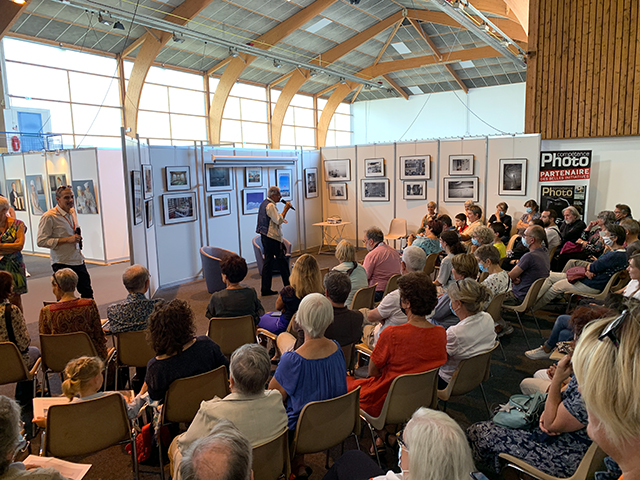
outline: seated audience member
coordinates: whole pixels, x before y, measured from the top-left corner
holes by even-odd
[[[460,213],[455,216],[455,224],[456,232],[460,235],[467,232],[465,231],[468,229],[467,218],[467,217],[465,213]]]
[[[230,362],[229,381],[231,393],[222,399],[217,397],[202,402],[198,411],[187,431],[174,439],[169,449],[169,455],[172,460],[173,467],[171,471],[177,474],[180,467],[182,456],[196,441],[207,436],[221,420],[231,421],[246,438],[253,447],[269,441],[278,436],[287,425],[287,416],[280,393],[276,390],[265,390],[265,385],[269,379],[271,366],[269,356],[265,348],[257,344],[244,344],[232,354]]]
[[[524,353],[529,358],[535,360],[547,360],[558,342],[570,342],[575,346],[575,342],[580,336],[584,327],[590,322],[597,319],[611,316],[616,314],[614,310],[604,307],[585,306],[578,308],[570,315],[561,315],[557,317],[549,338],[540,348]],[[546,393],[557,368],[555,364],[547,369],[542,369],[535,372],[533,378],[527,378],[522,381],[520,385],[521,391],[526,394],[531,394],[536,392]]]
[[[350,279],[351,287],[348,297],[345,303],[346,307],[351,309],[351,303],[356,292],[360,289],[368,286],[367,273],[363,266],[356,262],[356,250],[352,243],[345,240],[341,240],[336,247],[335,256],[341,263],[331,270],[346,273]]]
[[[455,281],[449,287],[446,293],[440,296],[433,315],[430,320],[433,324],[442,326],[446,329],[459,322],[459,318],[453,311],[451,306],[450,297],[448,294],[450,288],[461,280],[469,278],[474,280],[478,277],[479,268],[478,263],[474,255],[464,253],[454,256],[451,261],[452,265],[452,273]]]
[[[275,304],[276,312],[269,312],[261,317],[258,327],[263,328],[275,334],[280,334],[286,330],[291,319],[296,312],[302,299],[307,295],[311,293],[320,293],[323,291],[321,274],[317,261],[314,257],[308,254],[303,254],[298,258],[293,267],[290,278],[290,284],[281,290]]]
[[[248,439],[228,420],[223,419],[219,421],[207,435],[195,441],[185,453],[179,471],[179,478],[183,480],[253,480],[252,466],[253,462],[253,453],[252,446]]]
[[[473,232],[471,240],[471,246],[470,253],[473,253],[479,246],[484,245],[493,245],[495,238],[495,233],[491,228],[481,225]]]
[[[187,302],[175,299],[157,307],[148,319],[149,341],[157,356],[148,361],[145,383],[141,391],[143,395],[147,390],[152,401],[162,401],[171,383],[176,380],[208,372],[224,365],[228,367],[229,363],[221,351],[219,346],[206,335],[195,337],[196,331],[193,312]]]
[[[512,225],[512,220],[511,216],[507,215],[508,206],[505,202],[501,202],[496,205],[496,211],[489,219],[488,224],[501,223],[504,227],[505,231],[502,237],[502,242],[507,244],[511,235]]]
[[[506,258],[506,246],[503,240],[505,236],[505,228],[503,224],[498,222],[493,222],[495,223],[491,223],[489,227],[493,230],[494,234],[493,246],[497,249],[500,255],[500,259]]]
[[[638,240],[638,235],[640,232],[640,225],[637,221],[630,218],[626,218],[619,222],[619,225],[625,229],[626,233],[626,247],[627,257],[629,258],[637,252],[640,248],[640,240]]]
[[[261,317],[265,312],[254,288],[243,286],[239,283],[247,276],[248,268],[245,259],[236,254],[231,254],[222,258],[220,262],[220,266],[222,274],[222,279],[226,286],[226,288],[212,294],[205,316],[209,319],[213,317],[234,317],[250,315],[252,316],[256,325],[259,323]]]
[[[381,333],[386,327],[406,324],[407,318],[400,305],[400,291],[396,289],[383,298],[379,305],[375,309],[367,311],[366,319],[369,324],[364,326],[362,340],[369,348],[373,349]],[[426,255],[423,250],[418,247],[410,246],[404,249],[401,264],[401,271],[402,275],[413,272],[419,272],[423,271],[426,261]]]
[[[440,238],[440,243],[443,250],[446,254],[440,265],[438,276],[434,283],[436,286],[440,286],[446,291],[449,285],[455,281],[452,272],[452,266],[451,261],[454,256],[462,253],[466,253],[466,249],[460,241],[457,233],[452,231],[446,231],[441,233]]]
[[[552,209],[543,211],[540,218],[543,222],[543,226],[544,226],[547,237],[548,249],[550,253],[554,248],[560,247],[561,242],[561,237],[560,232],[556,223],[557,217],[557,213]]]
[[[69,480],[53,468],[43,468],[35,467],[19,462],[14,461],[17,455],[25,452],[28,446],[28,442],[21,432],[23,426],[21,420],[21,413],[19,405],[13,400],[0,394],[0,479],[13,480],[31,479],[38,480]]]
[[[571,242],[575,243],[580,237],[587,225],[581,220],[579,211],[574,206],[569,206],[562,211],[564,219],[559,225],[559,229],[561,237],[562,247],[567,242]]]
[[[456,229],[455,226],[452,225],[452,221],[450,216],[446,214],[440,214],[442,215],[438,215],[437,220],[439,220],[443,225],[443,231],[454,231],[455,233]]]
[[[141,265],[136,264],[127,268],[123,274],[123,283],[128,292],[128,295],[125,301],[112,305],[107,308],[108,325],[104,325],[112,333],[117,333],[131,331],[138,331],[147,329],[147,319],[161,299],[147,299],[145,295],[149,288],[149,283],[150,275],[147,269]]]
[[[40,310],[39,323],[39,334],[57,334],[70,333],[82,331],[88,334],[99,356],[104,360],[107,356],[106,339],[101,325],[100,316],[96,303],[93,299],[85,298],[77,298],[74,293],[78,282],[78,276],[74,271],[68,268],[64,268],[54,273],[51,278],[52,290],[58,302],[44,307]]]
[[[575,291],[594,295],[600,293],[605,287],[612,276],[617,272],[628,267],[626,252],[623,247],[626,235],[624,229],[618,225],[607,225],[601,235],[605,244],[609,250],[593,263],[576,260],[572,260],[568,265],[573,266],[586,266],[586,277],[571,284],[567,279],[566,273],[551,272],[549,277],[541,289],[535,306],[536,310],[542,308],[554,299],[569,291]]]
[[[498,474],[502,467],[498,454],[505,453],[518,457],[548,475],[564,478],[572,476],[591,443],[586,431],[588,419],[575,377],[571,379],[566,389],[562,392],[563,382],[571,376],[571,355],[566,355],[558,364],[550,384],[545,406],[538,425],[531,429],[513,429],[500,426],[490,420],[474,424],[467,430],[476,462],[494,469]]]
[[[483,353],[493,348],[496,340],[493,317],[489,314],[483,311],[488,304],[491,295],[489,289],[472,278],[465,278],[452,285],[448,291],[451,309],[459,319],[458,323],[447,329],[447,361],[439,370],[438,389],[445,389],[451,380],[453,374],[461,361]]]
[[[599,213],[596,220],[590,222],[581,234],[581,238],[575,242],[582,246],[582,255],[579,257],[573,257],[571,258],[590,259],[590,257],[598,258],[603,253],[605,245],[601,237],[601,233],[606,224],[615,224],[615,216],[613,212],[604,210]]]
[[[540,278],[548,278],[550,271],[550,263],[547,249],[542,246],[542,242],[547,238],[544,229],[538,225],[534,225],[527,228],[522,238],[524,246],[529,248],[529,252],[522,256],[517,265],[512,268],[509,275],[513,284],[511,292],[505,299],[506,304],[516,305],[520,303],[524,300],[529,289],[534,282]]]
[[[367,277],[369,286],[376,285],[375,301],[380,301],[390,277],[400,273],[400,257],[398,253],[395,249],[384,243],[384,236],[381,230],[376,227],[372,227],[365,232],[364,244],[368,252],[363,261],[363,266],[367,273]]]
[[[627,270],[629,274],[630,280],[629,282],[623,290],[616,293],[622,293],[625,297],[640,300],[640,253],[632,255],[629,260],[629,264]]]
[[[447,359],[446,345],[447,335],[444,328],[432,325],[426,318],[433,310],[437,301],[437,292],[427,275],[422,272],[411,272],[401,277],[398,282],[398,288],[401,308],[406,311],[407,319],[406,324],[385,329],[375,346],[368,365],[368,378],[360,379],[348,378],[348,387],[350,391],[360,386],[360,408],[375,417],[379,416],[391,384],[396,377],[405,374],[425,372],[442,366]]]
[[[631,210],[629,206],[625,204],[617,204],[615,207],[614,213],[618,224],[623,220],[627,218],[631,219],[632,217]]]
[[[294,431],[302,408],[310,402],[330,399],[343,395],[347,392],[346,385],[346,367],[343,353],[338,343],[325,337],[324,333],[333,320],[333,307],[327,298],[317,293],[313,293],[306,296],[300,303],[296,320],[305,333],[305,342],[299,349],[289,352],[284,352],[268,388],[278,390],[282,395],[287,410],[289,431]],[[304,463],[304,459],[299,457],[292,461],[292,473],[296,476],[307,473]]]
[[[480,271],[489,274],[487,278],[482,283],[491,291],[491,301],[497,294],[506,293],[511,289],[511,280],[507,272],[500,267],[498,250],[495,246],[485,245],[478,248],[475,253]],[[496,333],[500,336],[512,334],[514,328],[500,317],[495,326]]]
[[[482,210],[480,206],[476,205],[473,205],[468,208],[467,213],[467,217],[469,225],[465,232],[460,234],[460,240],[468,246],[472,245],[472,239],[473,235],[477,228],[483,226],[482,221]]]
[[[637,479],[640,471],[640,406],[640,383],[638,376],[640,369],[640,325],[637,302],[633,302],[628,311],[619,316],[595,321],[586,326],[577,344],[573,358],[575,374],[580,386],[581,394],[589,417],[588,434],[619,466],[614,478],[620,475],[620,479],[630,480]],[[605,461],[607,467],[614,463]]]
[[[443,226],[441,222],[437,220],[428,220],[424,226],[424,233],[417,236],[413,234],[408,237],[408,245],[412,245],[421,248],[428,255],[432,253],[439,253],[442,251],[439,239],[439,236],[443,230]]]
[[[389,470],[385,476],[376,463],[359,450],[350,450],[338,459],[323,478],[323,480],[368,480],[468,480],[475,468],[467,439],[457,422],[443,412],[422,407],[415,411],[405,428],[400,433],[399,474]]]
[[[437,205],[434,201],[430,201],[427,205],[427,213],[422,219],[420,227],[416,233],[419,234],[423,233],[427,222],[431,221],[436,220],[438,216],[436,212]]]
[[[516,225],[517,231],[519,235],[522,235],[529,225],[531,221],[540,218],[539,207],[536,201],[531,199],[524,203],[525,208],[525,212],[522,216],[518,221]]]

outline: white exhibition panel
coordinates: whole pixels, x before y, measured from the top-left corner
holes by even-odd
[[[126,205],[125,185],[122,166],[122,150],[99,149],[97,158],[99,185],[107,188],[99,188],[99,206],[103,225],[108,227],[104,229],[104,242],[107,262],[116,262],[125,260],[129,258],[129,248],[127,230]],[[90,215],[81,215],[82,220]]]
[[[31,191],[28,180],[25,177],[35,175],[43,177],[42,178],[46,201],[47,209],[51,208],[51,201],[49,191],[48,178],[46,168],[46,159],[42,152],[36,153],[27,153],[23,154],[25,176],[23,181],[24,199],[27,211],[22,213],[27,213],[29,217],[30,221],[27,225],[31,225],[30,231],[25,235],[31,237],[32,241],[32,246],[31,250],[37,253],[49,254],[49,249],[38,247],[36,243],[38,231],[39,222],[42,216],[34,214],[30,198]],[[25,248],[28,247],[25,240]]]
[[[133,205],[131,181],[131,170],[141,171],[140,147],[137,141],[125,136],[123,145],[124,159],[124,165],[123,174],[125,178],[126,213],[129,235],[129,254],[131,263],[144,265],[149,269],[149,261],[147,255],[147,238],[145,222],[135,225],[133,223]],[[156,183],[156,173],[153,171],[154,179],[154,183]],[[157,204],[155,197],[153,201]],[[156,191],[153,192],[157,195]]]
[[[11,186],[6,186],[6,180],[20,179],[23,185],[23,193],[26,207],[25,169],[23,154],[13,154],[3,155],[4,165],[5,181],[3,187],[3,192],[6,188],[6,197],[9,198]],[[23,211],[16,211],[16,217],[25,223],[28,231],[25,237],[25,244],[22,252],[33,252],[37,235],[37,230],[38,224],[32,225],[28,210]]]
[[[356,186],[358,181],[358,176],[356,170],[356,147],[352,146],[346,147],[321,148],[322,164],[319,169],[318,176],[323,179],[320,190],[323,202],[323,207],[324,217],[322,221],[332,216],[337,216],[341,217],[343,221],[348,221],[352,223],[344,227],[344,239],[348,240],[358,247],[357,242],[358,234],[357,230],[358,226],[357,219],[357,198],[359,190]],[[329,183],[326,179],[324,162],[337,159],[350,159],[350,181],[346,182],[347,190],[347,200],[329,200]],[[319,230],[322,227],[313,227]]]
[[[319,223],[323,221],[323,199],[326,195],[325,189],[320,187],[323,182],[318,181],[317,186],[318,197],[306,199],[305,196],[304,169],[316,168],[318,173],[317,180],[323,178],[322,165],[320,151],[303,151],[301,156],[302,160],[301,171],[302,169],[301,178],[303,179],[298,190],[302,195],[303,200],[298,204],[302,207],[296,207],[304,225],[303,236],[303,248],[306,250],[311,247],[321,244],[322,237],[322,233],[320,228],[313,225],[315,223]]]

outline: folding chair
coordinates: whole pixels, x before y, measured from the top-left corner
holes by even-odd
[[[289,479],[290,471],[290,459],[289,454],[288,427],[285,427],[281,434],[272,440],[253,447],[253,466],[254,480],[275,480],[283,476],[285,480]]]
[[[374,309],[374,305],[375,291],[377,284],[368,287],[364,287],[358,290],[354,295],[351,306],[351,310],[359,310],[362,308]]]
[[[235,317],[211,317],[207,335],[215,342],[219,345],[223,354],[228,357],[239,347],[248,343],[256,343],[256,330],[254,318],[250,315]]]
[[[33,392],[34,398],[36,393],[37,373],[42,361],[40,357],[29,371],[16,345],[11,342],[0,342],[0,365],[3,365],[0,369],[0,385],[4,385],[14,383],[26,381],[32,381],[33,385]]]
[[[408,235],[407,230],[407,220],[400,218],[395,218],[391,221],[389,229],[389,233],[384,236],[384,237],[388,244],[388,240],[394,240],[394,248],[395,246],[395,241],[399,239],[406,239]],[[401,249],[402,247],[402,240],[401,242]]]
[[[118,384],[118,377],[120,368],[127,368],[131,367],[142,368],[146,367],[149,361],[155,357],[155,352],[147,340],[147,330],[138,331],[124,332],[115,334],[116,350],[116,384],[116,389]]]
[[[438,253],[432,253],[427,256],[427,258],[423,272],[428,275],[432,275],[435,270],[435,265],[438,258],[440,254]]]
[[[527,335],[521,320],[520,313],[528,313],[533,317],[541,337],[543,338],[538,321],[534,313],[533,308],[537,300],[540,290],[547,279],[546,276],[545,278],[541,278],[535,281],[530,287],[523,302],[519,305],[514,306],[510,305],[502,305],[502,308],[515,312],[522,330],[526,342],[529,349],[531,348]]]
[[[618,281],[622,274],[622,272],[626,272],[624,269],[613,274],[607,283],[604,289],[599,293],[595,294],[591,294],[574,290],[565,291],[565,295],[570,295],[569,301],[567,305],[567,309],[566,312],[569,313],[571,305],[575,297],[583,297],[590,298],[597,301],[603,301],[612,290],[614,284],[618,284]],[[616,290],[618,290],[623,287],[621,287]]]
[[[491,315],[495,323],[499,323],[499,320],[501,320],[501,312],[502,306],[506,293],[500,293],[494,297],[490,303],[487,307],[485,311]],[[505,361],[507,361],[507,358],[499,337],[497,339]]]

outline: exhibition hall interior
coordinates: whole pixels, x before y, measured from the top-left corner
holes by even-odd
[[[640,231],[637,180],[640,170],[640,4],[611,0],[111,0],[0,0],[0,318],[0,478],[103,479],[140,478],[329,479],[622,479],[639,479],[640,372]]]

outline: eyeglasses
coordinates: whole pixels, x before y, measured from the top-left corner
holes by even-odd
[[[611,321],[599,336],[597,340],[604,341],[605,338],[609,338],[616,348],[618,348],[620,344],[620,340],[617,334],[617,332],[622,326],[624,322],[629,315],[629,310],[624,310],[620,316]]]
[[[58,282],[56,277],[56,273],[55,273],[52,275],[53,281],[58,288],[60,288],[60,286],[59,282]]]
[[[405,449],[408,453],[409,451],[409,449],[403,438],[404,433],[404,429],[402,430],[396,434],[397,441],[401,448]]]

